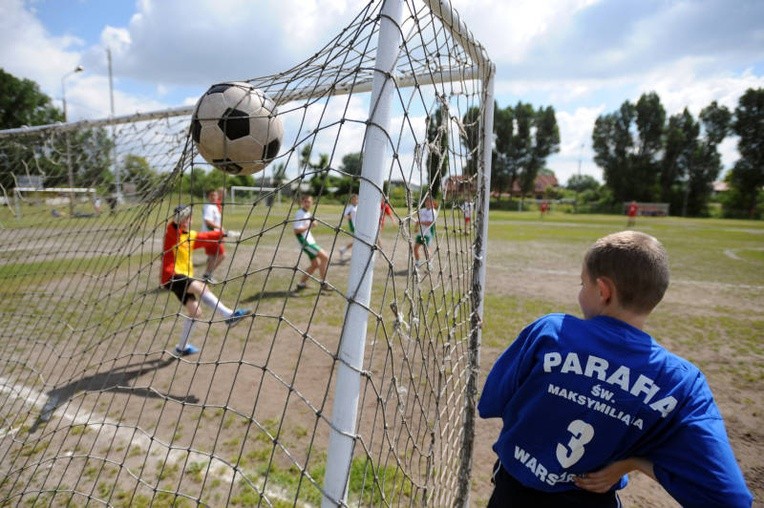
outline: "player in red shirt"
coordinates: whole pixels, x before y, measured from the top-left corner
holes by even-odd
[[[381,210],[379,222],[379,234],[377,240],[377,244],[380,248],[382,245],[381,238],[381,234],[385,224],[387,216],[393,221],[395,221],[393,211],[389,203],[385,198],[385,196],[381,196]]]
[[[188,342],[195,322],[202,317],[200,302],[217,311],[224,317],[226,323],[229,327],[235,325],[251,311],[242,309],[232,310],[226,306],[207,288],[207,284],[195,278],[193,272],[192,251],[197,248],[203,248],[213,242],[220,242],[225,235],[223,229],[199,233],[190,229],[192,214],[191,206],[179,205],[175,210],[172,218],[167,225],[164,239],[161,278],[162,287],[173,292],[184,306],[188,317],[183,326],[180,340],[174,351],[179,355],[183,356],[198,353],[199,349]]]
[[[638,214],[638,206],[636,201],[632,201],[629,205],[627,209],[627,214],[628,218],[627,223],[627,227],[631,227],[635,225],[636,221],[636,217]]]

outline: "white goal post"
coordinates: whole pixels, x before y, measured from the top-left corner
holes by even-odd
[[[274,165],[285,168],[283,182],[247,187],[223,173],[233,206],[223,211],[224,228],[241,234],[224,240],[224,259],[208,288],[222,303],[192,320],[176,295],[160,286],[160,276],[174,251],[171,220],[178,205],[192,206],[192,229],[200,230],[203,201],[195,177],[216,170],[200,157],[189,134],[191,107],[104,119],[0,131],[0,169],[42,175],[55,186],[96,190],[103,196],[118,195],[121,185],[134,189],[128,202],[113,201],[98,215],[85,221],[29,206],[19,218],[0,208],[5,243],[0,259],[0,392],[0,504],[145,505],[466,506],[470,504],[484,286],[493,127],[493,63],[448,2],[443,0],[369,0],[342,31],[306,61],[280,73],[246,80],[275,100],[286,131]],[[299,195],[312,188],[312,235],[329,262],[294,237],[300,199],[276,200],[272,207],[257,204],[295,189]],[[436,204],[429,243],[422,240],[419,219],[431,197]],[[343,169],[343,156],[360,153],[360,174]],[[331,178],[349,179],[348,196],[334,196]],[[184,357],[174,350],[184,336],[200,350]],[[232,328],[225,308],[250,311]],[[344,201],[356,192],[359,198],[355,215],[347,214]],[[458,204],[475,203],[472,221],[465,221]],[[444,191],[458,185],[457,197]]]

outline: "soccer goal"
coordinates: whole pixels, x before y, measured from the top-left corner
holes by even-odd
[[[280,153],[270,165],[286,168],[273,192],[289,198],[262,206],[263,194],[222,207],[223,227],[241,233],[225,242],[226,256],[210,288],[224,306],[252,310],[236,327],[227,327],[223,313],[205,306],[190,333],[199,354],[179,357],[174,346],[190,322],[175,294],[159,287],[165,229],[179,203],[192,205],[192,228],[200,229],[204,192],[196,182],[201,172],[217,171],[199,157],[189,132],[191,108],[0,132],[0,173],[45,175],[45,186],[94,189],[106,202],[101,213],[86,221],[67,213],[54,218],[45,206],[28,204],[20,216],[0,208],[4,239],[0,252],[0,418],[0,505],[143,505],[466,506],[469,501],[483,295],[493,111],[493,64],[447,1],[387,0],[366,3],[350,24],[308,60],[277,74],[247,80],[276,101],[285,131]],[[325,278],[312,271],[306,289],[295,291],[311,263],[294,234],[300,194],[312,192],[313,235],[330,260]],[[345,215],[346,196],[334,192],[333,178],[349,179],[359,199],[352,229]],[[361,172],[348,172],[342,162],[347,154],[360,154]],[[465,221],[459,204],[448,200],[473,203],[472,221]]]
[[[274,201],[281,203],[281,189],[277,187],[247,186],[230,186],[230,204],[250,204],[256,201],[265,200],[270,206]]]

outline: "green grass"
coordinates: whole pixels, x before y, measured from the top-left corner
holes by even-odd
[[[715,382],[746,390],[740,399],[752,406],[764,385],[764,316],[764,222],[679,218],[639,218],[636,228],[658,237],[667,247],[671,261],[672,285],[666,298],[648,322],[648,331],[713,376]],[[158,278],[156,245],[127,251],[79,252],[75,247],[63,257],[46,257],[31,249],[22,256],[0,250],[0,279],[4,282],[5,312],[15,327],[54,311],[64,312],[66,322],[79,325],[75,339],[86,345],[107,328],[111,334],[139,336],[155,350],[165,347],[164,328],[140,322],[176,312],[176,302],[164,293],[146,294]],[[625,228],[625,216],[556,214],[540,219],[537,212],[490,212],[486,289],[482,332],[482,370],[486,371],[497,354],[531,321],[549,312],[579,313],[576,298],[581,259],[586,249],[596,238]],[[315,306],[316,285],[284,305],[283,292],[292,284],[294,271],[290,267],[250,273],[246,280],[221,287],[223,301],[230,302],[235,298],[258,311],[256,330],[249,336],[238,331],[231,336],[250,349],[280,332],[296,347],[302,345],[296,329],[306,329],[306,316],[311,315],[310,337],[337,339],[344,318],[346,273],[332,280],[340,293],[329,297],[335,304]],[[206,407],[183,420],[195,426],[221,429],[222,437],[215,452],[240,468],[249,480],[236,485],[229,502],[243,507],[261,502],[257,489],[266,474],[260,467],[269,466],[267,483],[312,504],[320,502],[320,491],[283,459],[272,460],[279,420],[261,420],[268,433],[252,427],[245,442],[238,431],[251,421],[219,407]],[[295,251],[286,202],[269,211],[266,207],[226,207],[226,227],[245,231],[247,245]],[[387,499],[414,495],[412,482],[398,468],[367,464],[362,456],[352,463],[349,498],[376,505]],[[220,494],[215,473],[206,478],[208,462],[191,462],[184,472],[169,464],[156,467],[157,483],[170,491],[180,479]],[[68,286],[80,273],[100,273],[113,266],[121,283],[110,289],[111,298],[89,301],[90,285]],[[386,327],[392,327],[388,292],[381,269],[375,275],[371,310],[379,313]],[[431,294],[425,292],[421,320],[444,328],[449,326],[434,319],[434,308],[455,297],[447,290]],[[60,338],[46,328],[12,345],[20,356],[40,343],[47,345]],[[310,430],[294,420],[280,430],[278,445],[287,447],[306,438]],[[130,501],[137,507],[158,503],[181,505],[194,504],[161,491],[153,497],[141,492]],[[57,221],[57,232],[77,232],[84,226],[108,225],[111,218],[106,217]],[[15,228],[41,227],[28,215],[18,221],[0,214],[0,220],[12,233]],[[317,218],[337,223],[343,207],[321,203]],[[50,444],[32,441],[21,447],[21,456],[41,455]],[[150,217],[139,218],[136,210],[128,210],[122,221],[145,219],[150,224],[163,224],[158,208]],[[314,459],[306,465],[317,484],[323,479],[323,471]],[[319,225],[314,232],[321,242],[334,234],[334,227]],[[135,444],[128,449],[127,458],[138,459],[148,452]],[[123,506],[132,498],[117,488],[112,501]],[[87,439],[87,426],[72,426],[69,434]],[[98,495],[105,498],[111,491],[107,481],[96,486]],[[221,340],[224,328],[214,325],[209,340]],[[3,373],[8,377],[27,365],[10,364]],[[147,434],[161,434],[149,421],[141,427]],[[248,269],[259,269],[268,261],[255,257]],[[76,297],[78,305],[68,305],[60,293]],[[88,375],[92,370],[79,365],[77,375]],[[192,433],[179,427],[176,440]],[[316,361],[322,359],[319,348],[312,348]],[[119,228],[111,228],[108,235],[120,235]],[[155,412],[163,409],[161,401],[154,406]],[[176,393],[178,386],[161,388]],[[274,506],[282,506],[281,500],[270,500]],[[345,237],[339,236],[336,243],[345,244]],[[100,279],[93,284],[109,286]],[[95,476],[86,469],[85,478]]]
[[[764,333],[764,317],[761,312],[764,307],[764,222],[715,219],[640,218],[635,228],[657,237],[665,246],[669,254],[672,282],[665,299],[656,309],[648,322],[648,331],[692,361],[704,364],[706,368],[735,370],[740,374],[739,383],[762,383],[764,379],[764,347],[761,338]],[[579,315],[576,297],[578,287],[564,285],[552,291],[555,295],[533,297],[525,293],[517,295],[514,288],[516,284],[538,285],[533,270],[540,267],[569,272],[561,277],[573,280],[586,248],[599,237],[625,228],[625,219],[619,216],[557,214],[541,219],[533,212],[522,213],[497,211],[490,214],[488,276],[483,329],[483,346],[504,349],[526,324],[548,312],[563,312]],[[715,353],[721,358],[752,356],[760,361],[739,361],[729,368],[707,358]],[[512,287],[507,288],[495,282],[497,274],[509,267],[513,269]],[[484,364],[493,358],[486,357]]]

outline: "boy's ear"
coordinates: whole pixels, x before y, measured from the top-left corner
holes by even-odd
[[[615,296],[615,286],[612,280],[606,277],[598,277],[596,280],[597,287],[600,295],[601,301],[606,304],[610,304]]]

